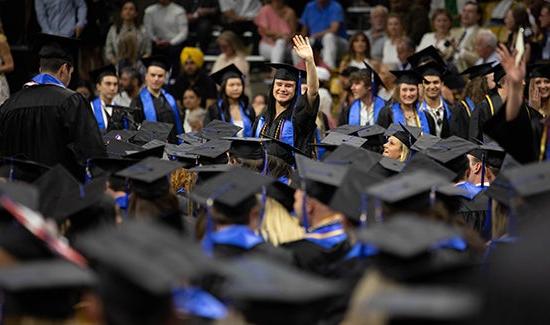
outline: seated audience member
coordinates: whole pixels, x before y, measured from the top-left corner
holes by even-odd
[[[453,39],[450,33],[453,19],[449,11],[445,9],[436,9],[432,15],[431,23],[432,23],[433,32],[426,33],[422,38],[419,45],[417,47],[417,51],[420,51],[431,45],[440,51],[441,55],[445,61],[451,59],[453,50],[451,43]]]
[[[119,82],[119,93],[114,97],[114,102],[118,105],[129,107],[132,100],[136,98],[139,94],[141,86],[141,77],[138,71],[129,67],[127,67],[120,70],[119,75],[120,75]]]
[[[378,60],[382,60],[383,56],[383,50],[385,41],[387,36],[386,33],[386,28],[388,13],[388,9],[381,5],[377,5],[371,10],[369,19],[371,28],[366,31],[365,33],[369,39],[370,44],[371,48],[370,54],[372,58]]]
[[[400,16],[396,14],[390,14],[388,18],[386,27],[387,31],[387,38],[384,43],[383,52],[382,63],[390,66],[390,69],[394,69],[398,67],[399,63],[397,52],[397,47],[401,39],[405,34],[404,28]]]
[[[249,64],[246,59],[247,51],[239,36],[231,31],[223,31],[217,39],[217,43],[221,52],[211,69],[211,73],[214,73],[232,64],[234,64],[243,74],[245,78],[245,82],[248,84],[250,77]]]
[[[475,41],[475,50],[479,58],[475,63],[475,65],[486,63],[490,63],[497,64],[499,60],[496,50],[498,42],[496,37],[491,31],[487,30],[482,30],[478,32]]]
[[[349,48],[347,53],[343,57],[340,64],[340,72],[348,67],[352,66],[361,69],[365,67],[364,62],[371,64],[371,48],[369,40],[361,30],[352,36],[349,41]]]
[[[185,90],[183,94],[183,101],[182,99],[183,107],[183,125],[185,133],[191,132],[195,132],[203,128],[203,121],[206,111],[205,109],[201,107],[201,101],[200,92],[197,87],[192,87]]]
[[[460,16],[460,27],[451,29],[451,33],[454,39],[453,46],[454,50],[453,61],[459,72],[462,71],[474,64],[479,57],[475,51],[475,38],[480,29],[480,24],[482,17],[482,10],[478,3],[473,1],[467,1],[462,10]]]
[[[198,42],[200,49],[205,53],[208,49],[209,43],[211,39],[212,27],[216,22],[219,11],[219,5],[217,0],[199,0],[197,1],[184,1],[183,4],[189,24],[190,34],[188,38],[188,43],[191,44]]]
[[[415,47],[413,41],[407,37],[403,37],[397,44],[397,51],[398,61],[397,70],[407,70],[412,68],[408,60],[409,57],[415,53]]]
[[[258,39],[257,28],[254,23],[254,19],[258,14],[262,5],[261,0],[219,0],[220,10],[223,16],[224,22],[224,29],[232,31],[241,37],[246,31],[252,32],[253,36],[251,42],[254,47],[258,44]],[[248,41],[246,45],[251,45]]]
[[[290,38],[296,33],[297,20],[296,15],[292,9],[286,5],[284,0],[273,0],[269,3],[264,5],[260,10],[254,21],[257,26],[261,38],[259,46],[259,53],[267,60],[272,63],[284,63],[286,57],[290,57]]]

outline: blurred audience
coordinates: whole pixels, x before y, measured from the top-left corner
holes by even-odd
[[[79,38],[86,24],[87,7],[85,1],[86,0],[58,0],[54,1],[48,0],[35,0],[34,2],[37,20],[43,33],[69,37],[74,37]]]
[[[384,43],[382,63],[389,65],[392,68],[396,68],[400,64],[397,53],[397,46],[401,40],[405,33],[401,18],[398,14],[391,13],[388,18],[386,27],[387,33],[387,38]]]
[[[284,0],[273,0],[263,6],[254,20],[261,38],[259,45],[259,53],[265,58],[272,63],[283,63],[287,57],[290,57],[291,49],[289,41],[296,32],[297,24],[297,18],[293,9],[286,5]]]
[[[5,74],[10,72],[14,70],[14,62],[11,53],[7,38],[4,33],[3,26],[0,20],[0,105],[6,100],[7,100],[10,94],[10,90]]]
[[[370,54],[372,58],[378,60],[382,60],[383,56],[384,43],[387,37],[386,32],[386,28],[388,13],[388,9],[382,5],[378,5],[373,8],[370,13],[370,18],[369,22],[371,27],[365,33],[369,39],[370,44],[371,48]]]

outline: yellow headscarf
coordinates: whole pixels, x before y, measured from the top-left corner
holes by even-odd
[[[181,52],[180,57],[180,61],[181,65],[185,65],[183,64],[189,59],[190,59],[199,67],[197,68],[201,68],[204,63],[204,55],[202,51],[198,48],[194,47],[185,47]]]

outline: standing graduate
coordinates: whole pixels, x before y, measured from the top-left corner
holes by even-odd
[[[145,86],[140,92],[138,97],[133,99],[130,106],[137,109],[134,113],[134,119],[136,123],[141,123],[145,120],[149,121],[169,123],[173,124],[174,128],[169,137],[169,142],[176,143],[176,136],[183,133],[183,125],[179,110],[174,98],[162,88],[165,85],[166,75],[170,68],[167,58],[160,56],[154,56],[143,60],[147,68],[145,78]]]
[[[423,78],[415,70],[405,70],[403,71],[391,71],[397,78],[394,96],[394,100],[384,107],[381,111],[378,118],[377,123],[383,127],[388,128],[392,123],[420,127],[425,134],[435,134],[435,123],[429,114],[424,111],[419,109],[419,86],[422,82]]]
[[[341,113],[339,120],[339,125],[347,124],[352,125],[370,126],[375,124],[381,109],[386,105],[385,100],[378,96],[378,87],[385,87],[378,74],[369,66],[366,63],[366,68],[352,73],[349,79],[351,86],[351,91],[354,97],[354,100],[349,107],[345,108]]]
[[[247,137],[253,136],[253,132],[252,125],[255,119],[255,112],[251,106],[249,106],[249,101],[244,89],[245,82],[243,73],[233,64],[228,66],[210,75],[210,78],[216,82],[220,87],[218,99],[216,103],[208,107],[207,113],[204,120],[205,126],[213,120],[220,120],[231,123],[244,129],[237,135]]]
[[[92,112],[93,112],[99,128],[102,133],[104,133],[110,130],[122,129],[123,127],[122,122],[124,117],[123,112],[119,109],[114,109],[115,104],[114,99],[118,92],[119,82],[115,67],[113,65],[109,65],[90,72],[91,76],[96,82],[96,89],[98,93],[98,97],[91,101]]]
[[[70,81],[74,66],[74,54],[78,45],[75,40],[57,36],[41,34],[38,38],[40,65],[40,74],[37,75],[18,92],[5,102],[0,111],[0,156],[24,155],[29,159],[50,166],[60,163],[77,177],[83,175],[79,164],[92,157],[100,157],[105,155],[105,150],[97,124],[88,104],[80,94],[66,88]]]
[[[319,84],[315,63],[313,57],[313,52],[308,38],[298,35],[293,38],[294,50],[306,62],[307,84],[307,91],[304,95],[300,95],[300,70],[286,64],[271,64],[276,70],[266,109],[254,124],[254,136],[258,137],[269,136],[309,154],[313,151],[307,145],[313,142],[316,130],[316,118],[319,108],[319,98],[318,94]],[[288,161],[288,151],[280,147],[271,145],[268,150],[270,154],[277,156]]]

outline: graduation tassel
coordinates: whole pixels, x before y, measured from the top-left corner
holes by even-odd
[[[361,209],[360,207],[361,213],[359,218],[360,222],[360,228],[367,228],[368,224],[368,198],[366,194],[367,193],[362,192],[360,195],[361,205]]]
[[[90,168],[91,162],[90,164],[90,159],[87,159],[85,163],[85,171],[84,180],[84,184],[87,184],[92,181],[93,177],[92,173],[91,172]]]
[[[481,180],[481,187],[482,189],[485,188],[485,174],[486,158],[486,154],[484,151],[482,154],[482,163]]]
[[[260,230],[262,226],[266,209],[267,193],[267,191],[266,186],[262,186],[261,201],[261,206],[259,218],[259,225],[258,230]],[[265,176],[267,176],[268,172],[269,172],[268,167],[268,156],[267,149],[264,144],[265,143],[261,142],[262,148],[263,148],[264,158],[263,168],[261,174]]]
[[[302,202],[302,223],[304,228],[306,232],[307,233],[309,229],[309,223],[307,219],[307,194],[306,190],[305,179],[302,179],[303,183],[302,189],[303,193]]]

